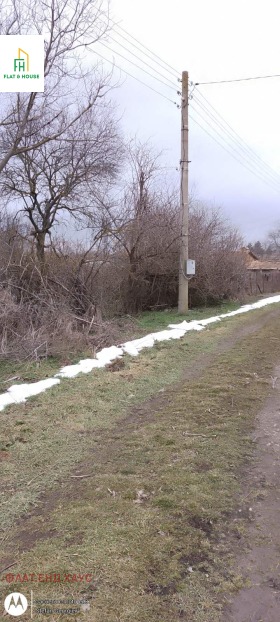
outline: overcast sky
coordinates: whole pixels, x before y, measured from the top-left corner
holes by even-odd
[[[152,66],[164,75],[163,81],[171,80],[170,88],[145,74],[116,54],[119,52],[147,70],[151,70],[117,44],[117,40],[151,65],[151,61],[119,36],[129,37],[122,31],[112,34],[115,40],[106,43],[114,52],[98,44],[95,49],[118,65],[161,93],[157,94],[135,80],[122,74],[122,86],[114,92],[119,114],[123,114],[122,124],[126,134],[144,139],[149,138],[158,150],[165,150],[164,161],[174,179],[179,181],[178,167],[180,156],[180,111],[173,102],[181,102],[175,91],[181,85],[175,81],[183,69],[189,71],[190,82],[215,81],[280,73],[280,42],[279,38],[280,6],[278,0],[226,0],[111,0],[111,17],[122,27],[176,70],[169,74],[157,65]],[[280,151],[279,147],[280,123],[280,78],[212,85],[201,85],[194,90],[189,109],[190,115],[229,150],[236,149],[233,153],[259,176],[265,176],[267,184],[245,168],[190,119],[189,130],[190,187],[195,188],[196,196],[213,204],[222,206],[224,213],[243,232],[246,242],[264,238],[267,232],[280,221]],[[254,152],[240,151],[240,143],[233,143],[230,138],[200,106],[205,105],[209,112],[215,115],[208,102],[213,106]],[[265,165],[269,165],[276,173],[272,173]],[[217,135],[216,131],[222,132],[222,138]],[[260,164],[257,155],[265,162]],[[121,74],[115,69],[116,78]]]

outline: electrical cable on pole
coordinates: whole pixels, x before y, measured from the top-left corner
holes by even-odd
[[[162,80],[135,63],[135,62],[129,59],[122,54],[116,50],[115,50],[109,46],[104,43],[100,41],[99,44],[103,46],[108,49],[115,54],[116,54],[142,71],[165,86],[176,92],[176,86],[171,86]],[[140,60],[140,62],[144,62],[142,61]]]
[[[177,87],[174,85],[174,81],[172,81],[166,76],[160,72],[155,68],[151,66],[152,65],[141,58],[140,58],[138,54],[136,54],[127,47],[125,46],[116,39],[114,39],[110,34],[110,41],[112,41],[121,47],[138,60],[144,64],[166,81],[165,83],[167,86],[167,82],[171,85],[173,89]]]
[[[277,186],[272,186],[266,179],[262,177],[255,171],[250,168],[235,155],[226,147],[202,125],[190,114],[189,113],[189,118],[195,123],[207,134],[221,147],[228,153],[240,164],[248,170],[257,177],[264,183],[274,190],[279,194],[279,189],[275,187]],[[214,129],[211,127],[210,125],[211,129]]]
[[[280,174],[264,161],[242,138],[204,96],[197,88],[193,97],[193,102],[203,109],[206,114],[228,135],[231,140],[237,144],[239,149],[245,153],[247,157],[249,156],[260,169],[272,178],[278,183],[280,182]]]
[[[153,62],[159,65],[172,75],[177,79],[180,72],[164,61],[161,57],[156,54],[149,48],[143,44],[136,38],[133,36],[126,30],[117,24],[113,24],[112,28],[116,33],[127,41],[129,41],[128,39],[119,33],[116,29],[120,30],[130,37],[132,39],[141,45],[149,54],[143,51],[137,46],[131,42],[128,42],[133,46],[140,50],[144,54],[153,60]],[[161,61],[161,64],[155,60],[151,58],[151,55],[157,59]],[[174,73],[176,74],[175,77]]]
[[[163,94],[138,78],[126,70],[118,65],[113,61],[109,59],[108,59],[101,54],[95,50],[94,49],[94,53],[98,55],[101,58],[110,64],[126,74],[127,76],[132,78],[138,82],[151,90],[157,94],[173,104],[178,108],[180,107],[179,104]],[[92,51],[93,53],[93,50],[89,50]]]
[[[195,84],[196,86],[201,85],[208,85],[230,83],[260,80],[264,79],[279,78],[280,74],[269,74],[271,75],[257,76],[249,77],[233,79],[216,81],[204,82],[196,82]]]

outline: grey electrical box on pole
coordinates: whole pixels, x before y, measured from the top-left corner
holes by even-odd
[[[195,260],[189,259],[186,262],[185,266],[186,268],[185,273],[186,271],[186,276],[189,277],[195,276]]]
[[[188,279],[185,272],[186,262],[188,259],[188,72],[184,71],[182,74],[182,94],[181,117],[181,178],[180,201],[180,211],[181,209],[180,224],[180,252],[179,275],[179,287],[178,310],[179,314],[186,314],[188,311]]]

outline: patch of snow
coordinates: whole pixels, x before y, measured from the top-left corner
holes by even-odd
[[[59,377],[72,378],[76,376],[80,373],[87,373],[91,372],[95,368],[101,368],[110,363],[117,358],[120,358],[123,354],[123,348],[115,346],[111,346],[103,349],[97,354],[95,359],[86,359],[80,360],[78,364],[73,365],[69,365],[62,368],[60,370],[54,377]]]
[[[149,348],[153,347],[154,343],[154,336],[153,334],[149,334],[144,337],[131,341],[125,343],[121,345],[123,352],[123,353],[127,353],[131,355],[132,356],[137,356],[141,350],[145,348]]]
[[[103,348],[96,356],[97,360],[99,360],[102,365],[103,366],[112,362],[114,359],[119,358],[123,355],[123,351],[122,347],[112,346],[111,347]]]
[[[194,330],[199,331],[203,329],[203,327],[201,324],[202,320],[200,321],[196,320],[188,321],[184,320],[184,321],[178,324],[170,324],[169,327],[170,328],[179,330],[184,331],[184,334],[189,331]],[[208,319],[211,320],[211,318]]]
[[[60,383],[60,380],[56,378],[49,378],[33,383],[25,384],[13,385],[8,389],[6,393],[0,395],[0,412],[6,406],[13,403],[20,403],[25,402],[28,397],[40,394],[49,388]]]
[[[12,396],[7,392],[5,393],[0,395],[0,411],[2,411],[6,406],[14,403],[14,400]]]

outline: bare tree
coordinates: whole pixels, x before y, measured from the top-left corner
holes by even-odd
[[[135,310],[142,304],[140,300],[146,295],[147,275],[152,271],[154,272],[168,270],[171,264],[171,254],[175,253],[177,261],[177,249],[176,242],[179,236],[178,225],[178,201],[177,192],[167,187],[164,180],[163,170],[160,164],[160,154],[156,154],[149,143],[142,144],[135,139],[128,145],[128,163],[129,173],[124,181],[125,187],[117,210],[111,220],[111,234],[116,241],[116,254],[123,254],[127,265],[127,287],[125,295],[126,305],[126,310],[130,312]]]
[[[63,137],[43,144],[36,148],[20,153],[8,163],[2,177],[1,184],[2,190],[12,199],[17,199],[18,209],[26,215],[31,226],[31,232],[36,242],[37,257],[42,267],[45,259],[46,237],[51,241],[51,235],[54,229],[67,215],[73,217],[80,227],[90,222],[91,229],[95,229],[95,238],[99,237],[107,226],[104,216],[105,193],[109,194],[110,185],[118,170],[122,154],[122,147],[116,124],[110,111],[110,106],[104,106],[90,108],[65,131]],[[60,118],[51,124],[54,130],[60,124]],[[63,116],[65,124],[67,125],[67,111]],[[28,145],[30,138],[25,141]]]
[[[94,68],[83,64],[82,53],[89,48],[105,34],[108,28],[108,0],[37,0],[8,0],[0,6],[0,34],[45,34],[45,62],[44,66],[45,86],[45,93],[29,93],[1,94],[2,117],[0,121],[0,172],[2,172],[11,158],[33,150],[53,140],[61,138],[67,130],[74,127],[77,121],[93,107],[98,99],[102,98],[108,89],[109,79],[100,74],[96,63]]]
[[[275,255],[279,256],[280,252],[280,227],[279,223],[275,225],[275,227],[269,233],[267,237],[267,240],[268,241],[264,242],[265,250],[266,254],[270,254],[272,253]]]
[[[117,283],[116,273],[124,274],[122,293],[125,311],[130,312],[160,304],[175,306],[177,298],[180,226],[178,197],[176,193],[169,193],[161,184],[161,175],[156,181],[154,176],[148,186],[141,189],[140,182],[143,178],[140,167],[138,176],[126,190],[123,214],[123,226],[115,234],[118,244],[115,253],[115,273],[113,268],[113,280]],[[218,302],[225,299],[236,298],[244,293],[246,278],[246,268],[241,251],[243,241],[237,230],[228,223],[220,210],[202,204],[190,197],[189,238],[189,256],[196,260],[196,276],[190,282],[190,297],[192,305]]]

